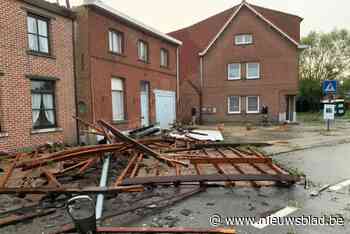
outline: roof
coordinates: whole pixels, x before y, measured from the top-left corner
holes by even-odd
[[[182,45],[181,41],[176,39],[173,37],[159,31],[158,30],[146,25],[139,21],[129,16],[98,0],[84,0],[83,6],[93,6],[103,10],[121,19],[138,28],[163,39],[174,44],[178,45]]]
[[[75,16],[74,12],[67,8],[59,5],[55,3],[51,3],[47,1],[43,0],[21,0],[21,1],[33,6],[43,9],[61,16],[73,19],[75,18]]]
[[[301,17],[286,13],[265,8],[247,3],[246,1],[242,1],[242,3],[193,25],[192,26],[169,33],[170,35],[180,39],[186,43],[196,44],[194,49],[200,56],[204,56],[210,48],[216,41],[243,7],[246,7],[259,17],[262,20],[272,27],[284,37],[286,38],[298,48],[304,48],[299,44],[300,38],[300,34],[299,30],[295,30],[290,26],[293,24],[298,23],[298,28],[300,23],[303,19]],[[218,30],[207,30],[209,28]]]

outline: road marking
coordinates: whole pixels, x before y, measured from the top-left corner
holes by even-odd
[[[343,188],[344,187],[349,186],[350,184],[350,180],[345,180],[347,181],[344,181],[340,183],[330,187],[329,189],[332,191],[337,191]]]
[[[259,222],[254,223],[252,226],[259,229],[262,229],[270,225],[271,224],[267,223],[267,220],[271,220],[272,217],[281,218],[287,216],[292,213],[293,213],[298,210],[298,208],[289,206],[286,207],[269,216],[264,218],[260,218]]]

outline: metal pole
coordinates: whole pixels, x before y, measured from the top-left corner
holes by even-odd
[[[110,162],[110,154],[105,158],[104,162],[99,186],[102,187],[106,187],[107,183],[109,166]],[[104,195],[102,194],[98,194],[97,198],[96,207],[96,218],[97,220],[101,218],[102,216],[103,207],[104,199]]]

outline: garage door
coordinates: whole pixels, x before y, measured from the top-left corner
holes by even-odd
[[[171,123],[172,124],[175,122],[176,118],[176,96],[175,92],[169,91],[159,90],[155,90],[154,93],[155,93],[156,109],[156,121],[161,125],[159,126],[163,129],[167,129],[171,127]]]

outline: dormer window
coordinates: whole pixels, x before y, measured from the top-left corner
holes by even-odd
[[[252,34],[239,34],[241,35],[236,35],[235,38],[235,44],[238,45],[243,45],[252,44],[253,42],[253,38]]]

